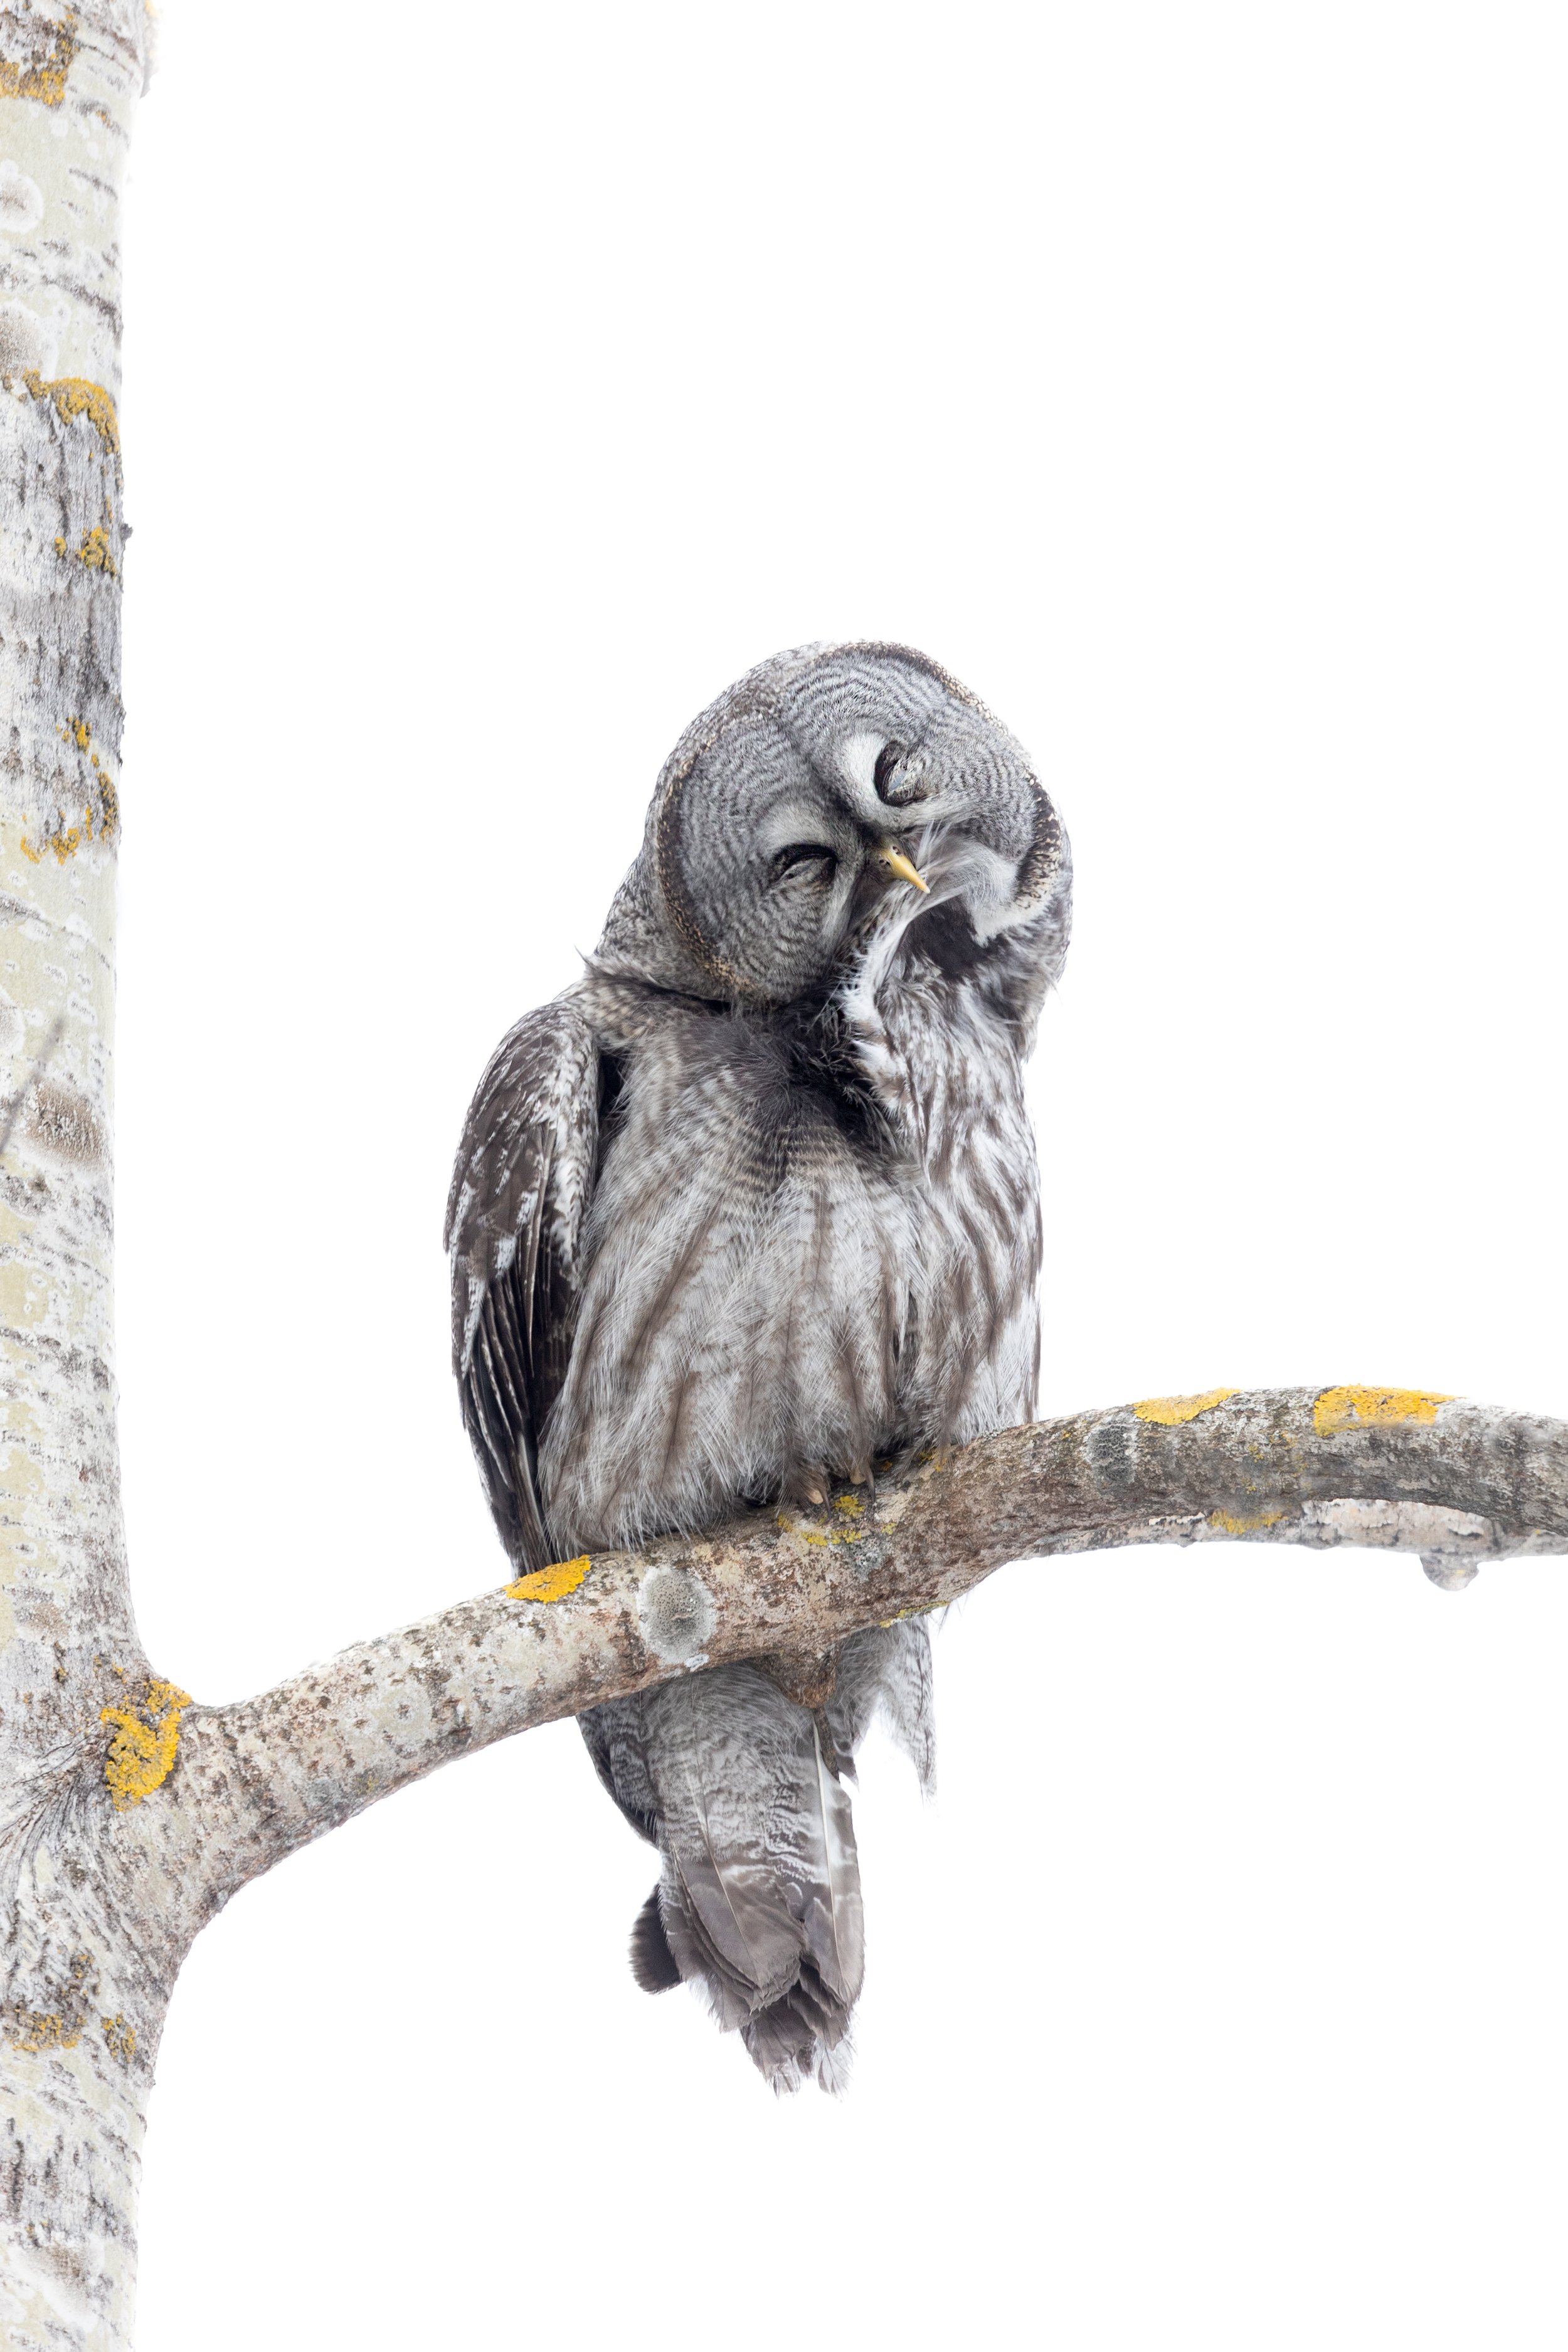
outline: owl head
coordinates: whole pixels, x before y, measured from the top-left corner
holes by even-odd
[[[603,965],[709,999],[774,1007],[823,992],[875,937],[895,930],[936,948],[946,969],[1026,923],[1056,928],[1065,947],[1071,867],[1067,838],[1020,746],[970,692],[922,654],[888,644],[817,645],[776,656],[739,680],[689,728],[664,767],[650,806],[643,848],[615,901],[596,960]]]

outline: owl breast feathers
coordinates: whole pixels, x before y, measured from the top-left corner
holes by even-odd
[[[448,1208],[455,1370],[479,1469],[503,1544],[519,1569],[713,1524],[759,1502],[818,1504],[847,1481],[871,1492],[875,1463],[915,1445],[958,1442],[1031,1415],[1037,1372],[1038,1182],[1021,1079],[1042,1000],[1067,951],[1071,870],[1066,836],[1019,747],[971,695],[920,654],[858,644],[793,651],[752,671],[689,727],[658,779],[644,838],[584,980],[509,1033],[480,1081],[460,1143]],[[633,1931],[633,1969],[648,1989],[691,1980],[777,2088],[841,2080],[863,1960],[858,1872],[846,1780],[858,1740],[879,1712],[930,1777],[930,1656],[924,1626],[899,1625],[845,1644],[832,1697],[808,1709],[755,1664],[703,1672],[584,1716],[584,1737],[609,1792],[664,1859],[660,1881]]]

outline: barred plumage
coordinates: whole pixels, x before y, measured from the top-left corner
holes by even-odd
[[[714,1523],[755,1500],[823,1497],[830,1481],[869,1482],[875,1459],[913,1444],[955,1442],[1030,1416],[1037,1375],[1038,1184],[1021,1081],[1041,1001],[1067,950],[1071,868],[1064,833],[1018,746],[963,688],[918,653],[871,645],[802,648],[752,670],[689,728],[658,780],[645,837],[584,980],[510,1032],[479,1084],[459,1150],[448,1209],[455,1364],[470,1434],[502,1540],[520,1568]],[[648,1989],[693,1980],[777,2088],[841,2080],[863,1952],[853,1828],[843,1780],[879,1706],[930,1778],[930,1660],[924,1627],[901,1625],[845,1645],[833,1696],[811,1709],[755,1664],[700,1673],[584,1717],[584,1735],[610,1793],[664,1859],[660,1882],[634,1930],[634,1969]]]

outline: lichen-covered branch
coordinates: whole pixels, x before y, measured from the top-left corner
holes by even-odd
[[[104,2184],[134,2178],[134,2140],[169,1994],[190,1939],[234,1891],[302,1843],[469,1749],[670,1676],[753,1655],[818,1705],[830,1684],[832,1650],[858,1628],[952,1601],[1005,1562],[1133,1544],[1229,1541],[1400,1549],[1423,1558],[1441,1582],[1464,1582],[1484,1559],[1568,1550],[1568,1425],[1415,1391],[1333,1387],[1158,1399],[1017,1428],[884,1475],[874,1505],[845,1493],[813,1516],[763,1511],[697,1538],[668,1538],[638,1555],[584,1556],[355,1647],[244,1704],[207,1708],[142,1668],[108,1663],[110,1691],[13,1780],[2,1856],[15,1920],[44,1924],[29,1986],[6,2012],[16,2180],[48,2182],[51,2149],[89,2158],[100,2197],[91,2240],[71,2213],[18,2232],[13,2281],[31,2280],[33,2334],[14,2324],[13,2343],[124,2343],[127,2298],[106,2300],[116,2273],[89,2268],[89,2253],[130,2223],[102,2202]],[[68,2276],[75,2335],[36,2282]],[[126,2086],[121,2111],[101,2096],[102,2068]]]
[[[884,1475],[875,1504],[843,1494],[815,1516],[764,1511],[703,1536],[562,1564],[348,1651],[241,1705],[205,1708],[139,1666],[107,1664],[110,1689],[14,1780],[3,1854],[15,1920],[43,1922],[43,1946],[27,1945],[37,1990],[7,2011],[17,2180],[47,2180],[50,2149],[89,2160],[100,2200],[86,2222],[23,2221],[11,2271],[15,2344],[127,2342],[122,2274],[88,2263],[131,2219],[103,2204],[103,2186],[134,2179],[134,2138],[170,1990],[190,1939],[238,1886],[369,1805],[470,1749],[670,1676],[751,1655],[821,1703],[835,1646],[862,1626],[948,1603],[1005,1562],[1116,1546],[1233,1540],[1406,1549],[1447,1582],[1463,1582],[1483,1559],[1568,1550],[1568,1425],[1415,1391],[1333,1387],[1159,1399],[1017,1428]],[[103,2068],[126,2085],[122,2116],[100,2095]],[[38,2278],[67,2278],[69,2293],[46,2303]]]
[[[679,1673],[760,1654],[805,1684],[820,1683],[822,1655],[860,1627],[948,1603],[1005,1562],[1117,1546],[1234,1540],[1405,1549],[1426,1559],[1439,1582],[1465,1582],[1481,1559],[1568,1549],[1568,1425],[1414,1391],[1339,1387],[1161,1399],[1010,1430],[888,1479],[873,1509],[847,1495],[814,1517],[765,1511],[704,1536],[566,1564],[353,1649],[242,1705],[185,1713],[178,1764],[159,1803],[171,1844],[202,1859],[184,1882],[192,1930],[248,1877],[398,1788],[472,1748]]]

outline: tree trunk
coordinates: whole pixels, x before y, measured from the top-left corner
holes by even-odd
[[[147,68],[146,20],[135,0],[0,6],[0,665],[6,725],[0,808],[0,1047],[10,1066],[0,1120],[0,1903],[5,2224],[0,2326],[7,2347],[124,2347],[131,2341],[136,2192],[147,2096],[170,1991],[191,1938],[237,1887],[290,1851],[443,1762],[531,1725],[686,1672],[761,1653],[803,1689],[826,1689],[834,1646],[860,1626],[948,1601],[1009,1558],[1147,1541],[1397,1545],[1422,1553],[1436,1581],[1458,1587],[1483,1557],[1568,1547],[1568,1428],[1415,1392],[1351,1388],[1160,1399],[1007,1433],[919,1465],[865,1512],[847,1498],[810,1518],[770,1512],[642,1554],[568,1562],[356,1648],[242,1706],[205,1709],[155,1673],[140,1646],[131,1606],[119,1501],[111,1317],[110,1066],[120,753],[119,618],[124,539],[118,422],[118,202],[132,110]]]
[[[123,516],[118,423],[120,195],[134,105],[144,83],[146,21],[140,5],[79,3],[0,14],[0,432],[3,436],[4,779],[0,788],[0,1047],[10,1059],[0,1177],[0,1342],[5,1359],[0,1648],[0,1889],[7,1933],[0,2020],[5,2082],[7,2254],[0,2291],[0,2331],[8,2346],[117,2345],[129,2341],[136,2185],[147,2087],[172,1969],[160,1945],[135,1927],[145,1888],[114,1854],[111,1802],[102,1777],[106,1709],[128,1761],[125,1790],[157,1769],[141,1756],[156,1699],[131,1612],[120,1507],[112,1351],[110,1131]]]

